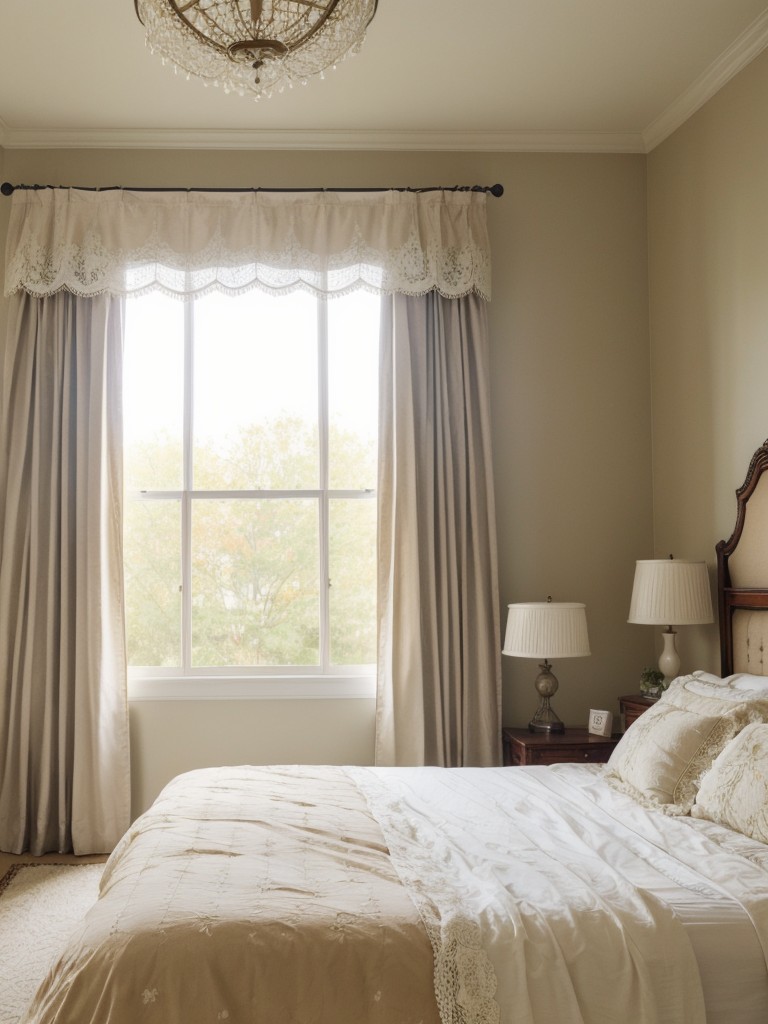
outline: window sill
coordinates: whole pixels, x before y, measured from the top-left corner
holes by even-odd
[[[152,700],[185,700],[190,701],[213,700],[249,700],[254,699],[271,700],[376,698],[376,681],[375,674],[323,676],[282,675],[251,677],[229,676],[210,676],[178,677],[141,675],[128,678],[128,698],[130,702]]]

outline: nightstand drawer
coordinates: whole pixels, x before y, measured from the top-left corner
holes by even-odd
[[[533,733],[526,729],[504,728],[502,732],[505,765],[513,766],[526,765],[549,765],[561,763],[606,763],[620,736],[602,737],[590,733],[585,729],[567,729],[562,734]]]
[[[586,762],[591,763],[604,763],[609,757],[614,744],[609,747],[596,745],[585,748],[579,745],[568,746],[564,745],[552,749],[543,747],[533,748],[530,753],[528,764],[547,764]]]
[[[656,704],[657,698],[652,698],[646,697],[640,694],[623,696],[619,698],[620,711],[624,715],[625,729],[627,728],[649,708]]]

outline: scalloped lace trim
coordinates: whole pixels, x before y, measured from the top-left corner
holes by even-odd
[[[251,252],[232,253],[224,243],[211,243],[203,253],[196,253],[194,260],[169,250],[161,240],[139,252],[106,251],[95,237],[89,245],[62,244],[51,249],[29,243],[12,254],[6,270],[6,295],[23,290],[36,297],[44,297],[65,289],[83,297],[100,294],[131,295],[157,290],[182,298],[220,291],[237,294],[256,289],[279,293],[301,289],[320,295],[342,295],[361,287],[380,294],[420,295],[436,289],[444,297],[461,297],[474,292],[490,300],[490,261],[487,254],[471,243],[461,248],[422,250],[415,237],[397,251],[375,252],[358,242],[329,262],[309,252],[290,248],[281,253],[266,253],[255,261]]]
[[[130,294],[154,288],[183,296],[201,294],[214,289],[237,292],[258,288],[281,292],[301,288],[330,295],[364,286],[385,294],[421,295],[434,290],[447,297],[460,297],[473,292],[490,299],[491,273],[484,204],[475,196],[385,197],[374,200],[296,201],[295,197],[194,197],[174,194],[140,196],[135,193],[85,193],[67,189],[61,193],[14,193],[9,226],[5,286],[7,296],[21,289],[39,298],[66,289],[81,296]]]
[[[466,916],[459,896],[448,883],[430,844],[415,827],[402,803],[373,774],[346,768],[366,798],[371,810],[381,827],[395,866],[422,919],[433,949],[435,994],[442,1024],[500,1024],[500,1008],[495,998],[497,979],[493,966],[483,946],[481,929],[477,923]]]

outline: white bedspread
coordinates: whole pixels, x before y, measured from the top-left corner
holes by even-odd
[[[354,777],[367,793],[401,875],[415,895],[436,950],[436,989],[443,1022],[485,1022],[499,1020],[527,1024],[550,1021],[613,1023],[623,1019],[639,1024],[692,1024],[705,1021],[704,1003],[694,954],[681,921],[647,890],[629,884],[635,874],[647,874],[637,852],[626,846],[624,830],[617,830],[602,811],[557,773],[544,769],[380,770],[376,772],[354,771]],[[672,856],[666,856],[670,870],[680,871]]]
[[[632,1022],[763,1021],[768,1003],[768,848],[710,823],[668,817],[645,808],[604,786],[601,769],[577,764],[546,768],[441,770],[353,769],[355,778],[368,795],[399,870],[415,897],[436,950],[438,999],[443,1020],[492,1021],[491,999],[497,1002],[501,1021],[530,1024],[546,1021]],[[729,1006],[718,1006],[717,987],[709,986],[713,1011],[706,1017],[700,975],[690,940],[691,928],[707,920],[712,924],[694,944],[703,950],[720,923],[737,924],[727,934],[742,946],[719,951],[727,973],[743,961],[752,962],[748,988]]]
[[[645,809],[602,783],[598,766],[562,765],[549,768],[464,769],[240,768],[196,772],[175,781],[128,835],[104,872],[104,895],[41,990],[28,1024],[192,1024],[222,1020],[235,1024],[433,1022],[438,1011],[442,1024],[728,1024],[762,1024],[768,1004],[768,849],[706,822],[670,817]],[[712,930],[695,931],[705,918],[727,923],[739,960],[750,965],[747,992],[729,992],[723,1018],[705,1013],[717,1002],[718,984],[702,985],[696,955],[713,957]],[[172,941],[190,958],[202,953],[192,980],[212,977],[216,992],[201,987],[179,1012],[174,999],[162,1005],[180,965]],[[325,1001],[320,1009],[310,1002],[319,985]],[[122,961],[131,969],[127,980],[116,971]],[[248,958],[243,959],[241,934],[247,938]]]

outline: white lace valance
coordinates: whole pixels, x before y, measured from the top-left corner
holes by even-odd
[[[157,288],[175,295],[199,294],[216,289],[235,292],[256,288],[283,291],[301,288],[330,295],[361,286],[384,293],[422,294],[435,289],[448,298],[475,292],[490,299],[490,260],[483,192],[247,193],[92,191],[73,189],[44,189],[14,192],[8,233],[5,294],[22,289],[38,297],[65,289],[84,297],[101,293],[132,294]]]

